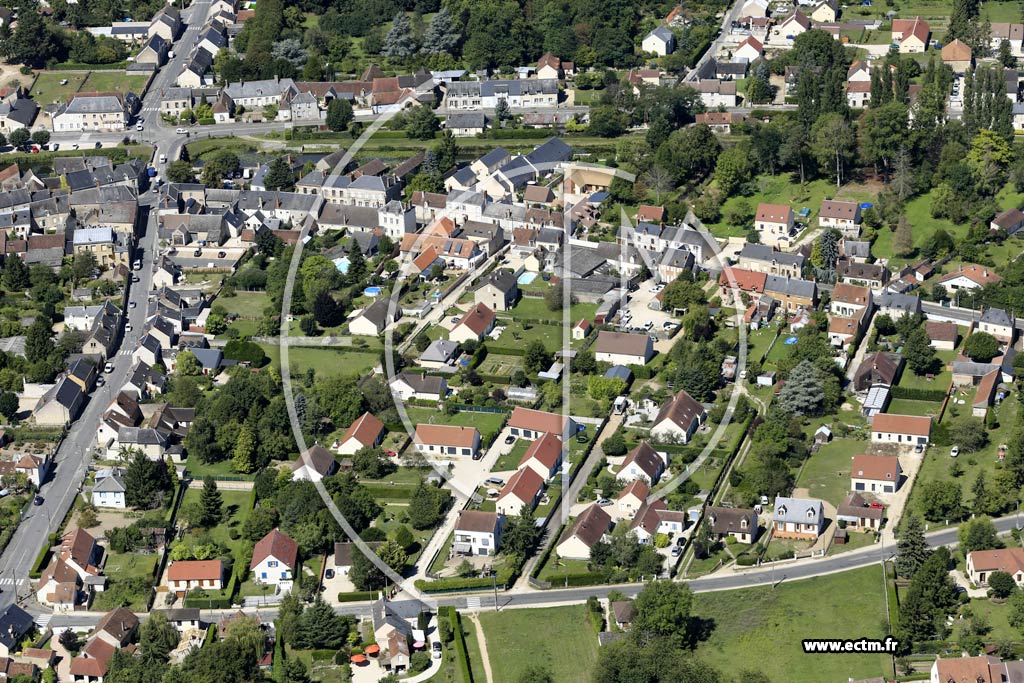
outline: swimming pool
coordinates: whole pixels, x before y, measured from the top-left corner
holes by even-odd
[[[798,341],[798,337],[794,336],[789,336],[784,342],[785,345],[790,345],[794,344]]]
[[[537,277],[537,273],[529,272],[524,272],[519,276],[517,280],[518,284],[523,285],[528,285],[532,283]]]
[[[378,286],[373,286],[371,287],[366,287],[364,290],[364,295],[372,297],[380,296],[382,293],[382,288]]]
[[[340,257],[333,260],[338,271],[343,274],[347,274],[349,267],[350,262],[348,257]]]

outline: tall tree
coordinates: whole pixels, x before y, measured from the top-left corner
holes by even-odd
[[[382,52],[385,56],[401,61],[406,59],[413,55],[416,50],[410,19],[404,12],[400,11],[395,15],[390,29],[385,37]]]
[[[180,638],[176,628],[169,623],[165,615],[159,612],[154,612],[142,624],[139,629],[139,653],[143,661],[152,666],[164,666],[168,660],[170,652],[177,646]]]
[[[897,552],[895,560],[895,567],[897,575],[904,578],[911,578],[929,557],[931,553],[926,542],[921,521],[917,515],[910,514],[907,518],[903,529],[897,541]]]
[[[336,132],[346,130],[353,119],[353,112],[352,105],[346,100],[339,98],[334,98],[328,106],[326,121],[329,129]]]
[[[835,113],[830,113],[822,116],[814,124],[811,131],[812,149],[820,165],[835,177],[837,189],[842,184],[847,166],[854,157],[856,145],[856,141],[852,128],[842,115]]]
[[[817,367],[809,360],[804,360],[792,369],[779,395],[779,406],[783,409],[796,415],[811,416],[820,414],[824,406],[825,398],[821,374]]]
[[[203,486],[200,498],[200,503],[202,510],[202,514],[200,520],[200,525],[206,528],[210,528],[220,523],[223,518],[223,499],[216,482],[213,477],[208,475],[203,480]]]
[[[664,639],[664,642],[677,647],[684,647],[691,644],[693,638],[691,612],[693,596],[689,587],[684,584],[668,581],[654,581],[646,585],[635,600],[635,615],[631,630],[634,641],[643,646],[655,639]]]
[[[459,28],[447,7],[442,7],[438,13],[434,15],[424,35],[421,50],[424,54],[433,55],[445,54],[455,56],[455,52],[461,37]]]

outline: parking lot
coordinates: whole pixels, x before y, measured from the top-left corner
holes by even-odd
[[[677,322],[668,313],[650,308],[651,303],[664,286],[658,284],[652,279],[641,283],[638,289],[630,294],[630,298],[626,306],[622,309],[620,321],[625,328],[633,328],[633,331],[643,331],[660,338],[667,336],[665,324]]]

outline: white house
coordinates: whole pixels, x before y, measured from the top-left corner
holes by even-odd
[[[504,517],[496,512],[488,512],[477,510],[462,510],[459,514],[455,525],[453,543],[453,551],[460,554],[469,555],[494,555],[499,550],[501,533],[504,522]]]
[[[675,37],[672,31],[664,26],[658,26],[645,36],[641,44],[643,52],[656,54],[660,56],[664,56],[672,53],[675,49],[676,44]]]
[[[337,462],[332,454],[326,449],[318,445],[314,445],[308,449],[295,461],[291,465],[293,480],[299,480],[320,481],[323,477],[331,475],[337,468]]]
[[[172,561],[167,570],[168,589],[181,597],[188,591],[199,588],[207,590],[220,590],[224,588],[222,560],[194,560]]]
[[[532,511],[539,501],[543,489],[544,479],[531,468],[527,467],[515,472],[502,489],[496,501],[496,511],[506,516],[518,516],[524,507]]]
[[[592,547],[604,539],[610,528],[612,520],[607,512],[596,504],[592,504],[583,511],[566,530],[556,546],[556,552],[561,559],[589,560]]]
[[[760,203],[757,207],[754,224],[755,228],[759,235],[761,244],[775,247],[784,248],[789,246],[794,233],[794,216],[791,208],[787,205]]]
[[[1024,548],[1004,548],[1002,549],[974,551],[967,554],[966,563],[967,573],[972,583],[981,586],[987,585],[988,579],[992,572],[1001,571],[1010,575],[1018,586],[1024,585]]]
[[[644,544],[651,543],[656,534],[661,534],[676,538],[684,531],[686,524],[686,512],[668,510],[664,500],[660,499],[648,503],[644,504],[634,517],[630,527],[631,531],[639,542]]]
[[[657,452],[645,441],[638,445],[627,454],[616,476],[619,481],[628,482],[640,480],[650,485],[655,485],[667,466],[667,454],[663,456]]]
[[[99,507],[122,509],[126,508],[126,489],[123,478],[123,473],[117,469],[105,469],[97,472],[91,495],[91,501],[94,506]]]
[[[547,433],[530,444],[518,465],[518,469],[530,468],[546,481],[553,479],[561,468],[563,453],[563,445],[560,439],[554,433]]]
[[[379,446],[383,439],[385,432],[384,424],[371,413],[366,412],[354,421],[339,440],[334,450],[343,455],[351,455],[363,448]]]
[[[439,401],[447,395],[447,380],[442,377],[403,372],[397,375],[390,385],[392,394],[402,401],[413,399],[432,401]]]
[[[702,404],[695,400],[684,390],[680,390],[672,399],[663,405],[656,416],[650,432],[651,436],[656,442],[675,443],[687,443],[700,425],[706,418],[707,414]]]
[[[617,517],[625,519],[632,519],[645,503],[650,491],[650,487],[641,478],[633,481],[621,490],[616,500]]]
[[[753,36],[749,36],[742,41],[733,53],[733,59],[744,59],[752,62],[763,55],[763,43]]]
[[[634,334],[601,330],[595,342],[593,350],[597,361],[620,365],[645,365],[654,355],[653,342],[648,334]]]
[[[425,424],[418,424],[413,439],[414,447],[418,453],[433,455],[450,455],[473,456],[480,450],[480,432],[474,427]]]
[[[931,418],[927,417],[881,413],[875,415],[872,421],[871,443],[891,443],[906,446],[925,446],[929,443],[931,424]]]
[[[486,305],[478,302],[473,308],[466,312],[449,334],[449,339],[456,342],[479,341],[494,328],[496,321],[495,313]]]
[[[257,583],[279,586],[283,584],[290,586],[294,578],[294,573],[298,565],[298,544],[292,539],[275,528],[254,545],[250,568]]]
[[[851,490],[859,492],[880,493],[895,493],[898,488],[901,470],[898,456],[868,455],[859,454],[853,457],[851,472]]]
[[[365,308],[349,321],[349,331],[352,335],[376,337],[394,320],[397,312],[397,306],[394,313],[391,312],[391,300],[387,298],[381,298]]]

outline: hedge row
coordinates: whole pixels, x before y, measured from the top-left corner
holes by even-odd
[[[494,139],[541,139],[549,137],[556,132],[551,128],[541,128],[535,129],[531,128],[515,129],[500,129],[496,128],[489,131],[484,137]]]
[[[468,653],[461,621],[461,617],[454,607],[440,608],[448,610],[448,618],[453,627],[455,634],[455,643],[457,656],[461,673],[461,679],[463,683],[473,683],[473,678]]]
[[[376,592],[372,591],[357,591],[355,592],[340,592],[338,595],[338,601],[342,603],[352,602],[367,601],[372,600],[376,598]]]
[[[51,552],[51,548],[56,545],[56,534],[51,534],[48,538],[46,545],[41,549],[29,573],[30,579],[39,579],[50,558]]]
[[[231,607],[231,599],[228,597],[205,597],[201,596],[197,597],[190,596],[186,596],[182,605],[187,608],[214,609],[227,609]]]
[[[514,581],[518,574],[518,569],[514,567],[505,567],[499,573],[495,580],[490,577],[472,578],[457,577],[427,581],[420,579],[415,582],[416,588],[429,593],[479,590],[496,586],[503,590],[507,589]]]
[[[109,71],[126,69],[128,63],[125,61],[116,62],[105,64],[90,64],[78,62],[70,62],[48,63],[46,69],[56,71],[101,71],[105,70]]]
[[[549,575],[545,580],[551,584],[552,588],[589,586],[609,583],[612,577],[611,572],[605,571],[598,572],[575,572]]]
[[[521,347],[499,347],[488,343],[487,346],[489,354],[520,356],[525,356],[525,348]]]
[[[934,402],[942,402],[946,396],[946,391],[939,389],[926,389],[896,386],[892,388],[892,397],[897,399],[916,400]]]

